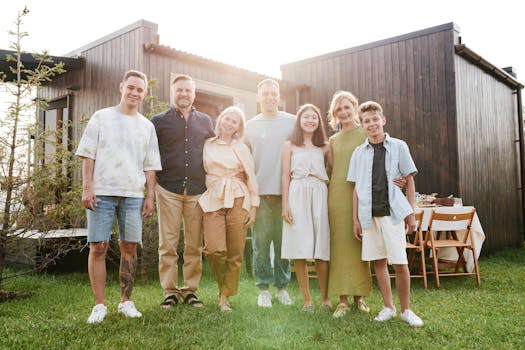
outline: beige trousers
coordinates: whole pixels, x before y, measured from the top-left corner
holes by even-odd
[[[199,195],[180,195],[169,191],[156,184],[156,193],[159,229],[159,276],[164,295],[180,294],[184,295],[190,292],[195,292],[198,288],[202,273],[202,248],[203,244],[202,223],[202,211],[198,203]],[[180,235],[180,223],[183,216],[184,222],[183,286],[178,288],[178,255],[177,251]]]
[[[204,213],[203,224],[204,222],[204,238],[205,246],[204,250],[207,261],[217,282],[221,294],[227,296],[232,296],[237,294],[243,258],[246,233],[247,229],[243,226],[248,213],[242,207],[243,197],[235,199],[233,208],[223,208],[217,211]]]

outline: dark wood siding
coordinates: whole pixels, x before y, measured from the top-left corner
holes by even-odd
[[[38,94],[51,100],[70,95],[72,119],[76,125],[82,118],[89,118],[96,110],[118,104],[120,99],[119,84],[125,71],[129,69],[136,69],[144,72],[142,48],[144,42],[150,42],[156,40],[156,26],[134,26],[109,40],[102,40],[97,44],[93,45],[88,48],[80,50],[80,54],[86,59],[84,69],[66,73],[54,79],[52,83],[40,89]],[[83,129],[78,127],[73,134],[73,140],[79,140]],[[76,86],[72,91],[66,87]]]
[[[342,51],[340,55],[333,55],[282,66],[283,80],[295,85],[307,85],[311,87],[311,100],[296,103],[311,102],[319,106],[325,114],[328,109],[331,96],[336,91],[342,89],[351,91],[358,97],[360,102],[375,100],[383,106],[387,120],[386,130],[392,136],[404,139],[409,145],[419,171],[416,180],[417,191],[424,193],[437,192],[442,195],[459,194],[457,179],[458,174],[456,137],[451,137],[447,130],[454,127],[455,109],[448,108],[450,94],[454,92],[454,85],[447,85],[447,63],[453,62],[454,48],[454,29],[450,28],[445,30],[392,42],[382,45],[366,47],[356,50]],[[287,101],[287,105],[297,105],[292,101]]]
[[[484,253],[520,244],[523,240],[522,207],[520,190],[517,100],[512,88],[454,52],[459,33],[456,26],[449,24],[289,64],[281,66],[283,80],[293,85],[311,86],[310,101],[300,100],[296,104],[312,102],[327,112],[330,97],[338,89],[353,91],[361,102],[373,99],[383,105],[387,120],[386,131],[408,142],[419,172],[416,178],[416,190],[422,193],[436,192],[443,196],[453,195],[462,197],[464,204],[477,207],[487,239],[483,247]]]
[[[520,194],[518,139],[518,126],[516,106],[516,96],[510,88],[495,79],[461,57],[457,57],[456,62],[458,139],[459,159],[459,187],[466,203],[475,203],[487,237],[484,247],[490,250],[495,250],[511,246],[519,246],[523,239],[523,228],[521,214]]]
[[[145,53],[145,59],[149,62],[149,66],[145,68],[151,78],[155,78],[161,82],[158,89],[158,96],[160,100],[169,102],[170,96],[170,84],[169,79],[171,73],[182,73],[190,75],[193,79],[200,80],[244,91],[257,92],[257,83],[265,77],[258,74],[240,71],[234,68],[220,69],[204,65],[199,65],[193,64],[186,58],[180,60],[166,55],[161,55],[154,53]]]

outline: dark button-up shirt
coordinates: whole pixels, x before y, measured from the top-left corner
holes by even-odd
[[[179,194],[195,195],[202,194],[205,190],[205,174],[203,164],[203,148],[206,139],[214,136],[213,126],[210,117],[193,109],[187,121],[178,109],[171,107],[171,108],[153,117],[152,122],[155,127],[157,135],[162,166],[162,171],[157,172],[157,180],[160,186],[171,192]]]

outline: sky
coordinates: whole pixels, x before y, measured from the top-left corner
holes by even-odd
[[[525,55],[524,30],[520,25],[525,17],[519,9],[521,0],[478,1],[464,0],[417,1],[407,0],[356,1],[348,0],[268,0],[260,1],[244,0],[136,1],[102,0],[79,1],[45,0],[11,0],[2,2],[0,14],[0,49],[8,49],[9,38],[6,31],[15,29],[13,21],[26,4],[31,13],[25,17],[23,29],[30,34],[21,44],[28,52],[47,50],[54,56],[64,55],[141,19],[159,24],[160,44],[280,79],[280,65],[372,42],[451,22],[459,26],[463,43],[497,67],[514,66],[520,82],[525,82]]]

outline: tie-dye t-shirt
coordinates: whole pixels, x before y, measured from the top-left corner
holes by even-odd
[[[88,123],[76,152],[77,156],[90,158],[95,160],[93,179],[93,190],[96,195],[131,197],[136,197],[140,198],[144,196],[146,178],[144,171],[161,170],[161,165],[157,138],[154,126],[148,119],[139,114],[132,116],[121,113],[117,107],[110,107],[95,112]]]

